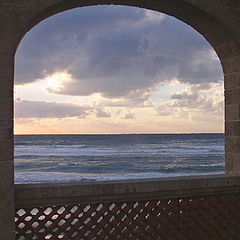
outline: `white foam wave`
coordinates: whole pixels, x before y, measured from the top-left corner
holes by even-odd
[[[72,182],[95,181],[100,181],[119,180],[136,179],[170,177],[182,176],[201,175],[218,174],[222,174],[225,172],[219,172],[191,173],[161,173],[153,172],[133,174],[105,175],[86,175],[74,173],[70,173],[50,172],[16,172],[15,175],[15,181],[17,184],[24,183],[41,183],[52,182],[50,183],[57,182]]]
[[[57,146],[51,147],[42,147],[44,146],[39,147],[25,148],[15,148],[15,157],[32,156],[80,156],[78,155],[87,156],[100,155],[131,154],[189,154],[224,154],[224,147],[219,146],[213,147],[202,146],[198,147],[192,147],[186,148],[188,147],[179,148],[181,147],[173,148],[164,148],[160,149],[154,148],[145,149],[131,148],[126,149],[112,148],[100,148],[102,149],[85,147],[82,146],[78,147],[79,145],[73,147],[59,145],[62,147]]]

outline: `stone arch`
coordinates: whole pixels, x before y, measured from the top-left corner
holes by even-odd
[[[50,16],[72,8],[102,4],[110,4],[132,6],[144,8],[162,12],[175,17],[191,26],[206,38],[215,50],[221,61],[224,73],[225,91],[225,133],[226,137],[225,146],[225,152],[226,172],[231,173],[240,173],[240,64],[240,27],[238,15],[240,14],[240,4],[235,0],[224,1],[212,0],[214,1],[201,0],[197,1],[189,0],[151,0],[147,1],[129,0],[51,0],[34,0],[16,1],[2,0],[0,3],[0,28],[1,32],[0,43],[0,100],[1,104],[0,113],[0,174],[1,178],[0,185],[0,239],[12,240],[15,239],[14,226],[14,186],[13,145],[13,100],[14,58],[15,52],[19,43],[23,37],[30,29],[41,21]]]
[[[231,173],[240,171],[240,164],[237,163],[238,154],[238,146],[240,146],[240,140],[238,144],[235,138],[237,129],[240,128],[240,124],[236,123],[238,119],[237,114],[240,110],[236,103],[240,101],[240,96],[237,100],[237,96],[240,91],[235,88],[240,86],[239,80],[240,60],[240,49],[239,45],[225,25],[213,16],[193,4],[187,3],[187,1],[171,0],[165,0],[158,2],[153,0],[146,2],[139,2],[131,0],[106,0],[100,1],[96,0],[79,2],[74,0],[64,0],[60,1],[55,1],[55,3],[44,7],[38,11],[33,17],[28,19],[27,25],[24,26],[24,30],[21,34],[20,40],[18,40],[18,44],[26,33],[33,27],[43,20],[55,14],[78,7],[83,7],[97,5],[121,5],[137,7],[158,11],[177,18],[192,27],[202,35],[207,40],[217,53],[222,65],[224,75],[225,95],[226,99],[225,104],[225,127],[226,139],[225,164],[226,172]]]

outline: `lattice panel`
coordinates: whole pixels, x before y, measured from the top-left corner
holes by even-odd
[[[221,196],[216,196],[197,198],[183,198],[164,200],[157,200],[121,203],[80,204],[76,205],[42,207],[18,209],[16,211],[16,240],[42,240],[49,239],[56,240],[60,239],[65,240],[155,240],[159,239],[168,240],[235,240],[240,239],[240,195],[223,195]]]

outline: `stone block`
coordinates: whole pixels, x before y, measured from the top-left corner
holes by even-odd
[[[228,89],[240,87],[240,71],[238,72],[231,73],[229,74],[225,74],[224,79],[225,90],[226,89]]]
[[[8,78],[13,79],[14,75],[14,55],[2,54],[0,54],[0,78]]]
[[[3,240],[16,240],[15,227],[15,225],[13,229],[12,227],[9,223],[9,225],[4,227],[5,230],[4,231],[0,231],[0,239]]]
[[[11,146],[7,146],[7,147],[3,149],[0,153],[0,162],[2,162],[10,159],[14,159],[14,150],[13,146],[11,149]]]
[[[13,98],[13,78],[0,78],[0,98]]]
[[[5,161],[12,160],[13,150],[13,128],[11,125],[13,125],[12,123],[8,125],[10,125],[9,127],[1,126],[0,127],[0,144],[1,148],[0,155],[0,161]],[[0,124],[2,122],[4,122],[5,125],[5,122],[0,120]],[[10,121],[13,122],[12,120]]]
[[[1,140],[0,141],[1,146],[0,157],[0,162],[11,161],[13,161],[14,157],[14,148],[13,141],[5,140],[7,141]]]
[[[228,153],[225,153],[225,173],[230,174],[233,172],[233,162],[232,162],[233,160],[232,155]]]
[[[216,32],[216,33],[222,29],[222,28],[217,21],[215,21],[206,14],[202,12],[195,9],[188,10],[192,12],[188,14],[183,14],[183,16],[181,20],[188,23],[191,23],[191,27],[192,26],[199,32],[206,36],[213,35],[213,32],[217,31]],[[179,13],[178,15],[180,15]]]
[[[13,159],[10,161],[1,161],[0,164],[0,198],[2,199],[6,197],[4,196],[7,196],[9,189],[10,188],[14,188],[14,163]],[[1,202],[0,205],[1,207]]]
[[[2,126],[0,126],[0,141],[10,141],[8,140],[12,139],[13,133],[13,128],[9,127],[6,127],[6,128]]]
[[[240,120],[240,104],[227,104],[229,105],[225,105],[225,121],[229,121],[236,120],[236,121]]]
[[[226,152],[225,155],[225,169],[226,173],[233,174],[239,174],[240,172],[240,153],[238,153]]]
[[[12,129],[13,127],[13,119],[11,118],[9,119],[0,119],[0,129],[3,129],[2,130],[3,132],[4,130],[5,129],[9,128]],[[0,131],[0,135],[1,134],[1,130]]]
[[[239,55],[237,56],[221,60],[223,68],[224,75],[225,74],[236,72],[239,72],[240,70],[240,57]]]
[[[222,46],[228,43],[232,40],[230,36],[224,27],[220,25],[220,26],[213,28],[211,27],[206,23],[206,26],[209,26],[208,29],[208,34],[205,36],[206,38],[214,48],[216,48],[220,46]]]
[[[229,105],[236,104],[240,104],[240,88],[234,88],[230,89],[226,89],[225,92],[225,104],[227,105],[231,104]]]
[[[235,37],[236,42],[239,44],[240,47],[240,34],[239,32],[238,36]]]
[[[0,28],[5,34],[0,36],[0,54],[13,55],[14,55],[18,45],[20,41],[20,38],[19,33],[15,32],[5,31]],[[15,31],[17,30],[15,29],[14,29]]]
[[[13,98],[0,98],[0,119],[12,119],[13,117]]]
[[[10,238],[1,238],[2,236],[7,237],[12,236],[10,235],[14,233],[14,219],[15,215],[14,198],[14,182],[13,161],[11,162],[0,162],[0,239],[6,239],[8,240]]]
[[[225,122],[225,136],[231,136],[240,137],[240,121],[229,121]]]
[[[240,55],[240,51],[239,47],[236,43],[235,41],[229,41],[231,42],[224,43],[224,44],[217,47],[215,49],[220,59],[225,59]]]
[[[14,229],[14,210],[15,212],[14,205],[14,181],[13,162],[0,162],[0,233],[2,229],[7,231],[6,232],[8,233],[13,231]]]
[[[0,229],[5,229],[3,228],[2,228],[4,223],[7,222],[8,222],[9,225],[11,219],[14,214],[9,214],[10,209],[13,207],[14,207],[14,188],[11,188],[7,193],[7,195],[3,198],[5,199],[0,198],[0,215],[1,217],[5,216],[4,217],[4,221],[0,221]],[[3,219],[3,218],[0,218],[1,219]]]
[[[200,29],[206,33],[208,33],[207,36],[212,37],[210,36],[215,36],[219,34],[219,32],[222,32],[222,28],[219,23],[219,22],[213,20],[209,15],[205,14],[203,16],[203,14],[199,17],[201,18],[194,18],[198,20],[193,20],[193,21],[198,23]],[[224,41],[225,43],[225,40]]]
[[[240,137],[226,136],[225,139],[225,151],[229,153],[240,153]]]
[[[14,148],[13,141],[9,140],[11,139],[7,139],[5,140],[0,140],[0,149],[1,147],[0,156],[0,162],[11,161],[13,161],[14,157]]]

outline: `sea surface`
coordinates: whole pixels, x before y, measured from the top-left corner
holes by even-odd
[[[45,182],[68,182],[91,181],[98,181],[124,179],[153,178],[186,175],[213,174],[220,174],[224,172],[224,134],[116,134],[111,135],[15,135],[15,183],[22,183]]]

